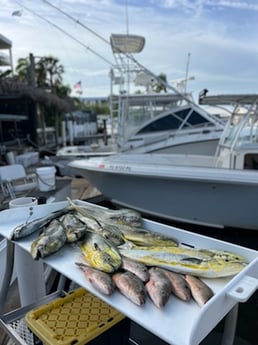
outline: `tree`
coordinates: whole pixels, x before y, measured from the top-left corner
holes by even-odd
[[[0,79],[8,78],[12,77],[12,70],[9,69],[5,71],[0,71]]]
[[[30,64],[29,59],[30,58],[19,58],[17,62],[16,68],[15,69],[18,80],[23,81],[29,80],[28,79],[28,69]]]
[[[59,63],[58,59],[52,56],[41,57],[37,62],[32,54],[28,57],[18,59],[16,70],[17,75],[19,80],[26,81],[33,85],[35,82],[35,86],[39,87],[48,88],[54,93],[56,92],[56,89],[62,87],[63,75],[65,71],[63,65]]]
[[[52,91],[55,91],[55,88],[62,85],[64,70],[64,68],[62,64],[60,64],[58,59],[52,56],[47,56],[49,57],[42,57],[39,61],[37,65],[37,75],[42,77],[45,78],[45,82],[46,86],[49,86]],[[38,81],[39,83],[43,82],[43,80],[39,79]]]
[[[167,82],[167,78],[166,74],[162,73],[159,75],[158,76],[159,80],[161,80],[161,82],[157,81],[154,86],[153,89],[155,92],[160,93],[162,91],[167,92],[167,86],[166,88]]]

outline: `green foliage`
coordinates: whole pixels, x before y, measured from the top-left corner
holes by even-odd
[[[160,81],[160,82],[158,81],[153,88],[155,92],[159,93],[163,91],[166,92],[167,92],[167,88],[166,86],[167,82],[167,78],[166,74],[162,73],[160,73],[162,74],[158,75],[158,77]]]

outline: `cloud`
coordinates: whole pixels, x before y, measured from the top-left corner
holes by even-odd
[[[190,73],[195,75],[195,81],[190,84],[199,89],[208,85],[224,90],[238,86],[239,91],[255,89],[258,62],[256,45],[258,32],[257,12],[258,6],[257,1],[187,0],[169,0],[129,1],[126,10],[124,0],[55,0],[51,2],[76,19],[77,23],[49,6],[43,1],[19,0],[18,2],[32,10],[36,13],[59,26],[86,46],[81,45],[60,31],[52,25],[19,6],[15,0],[0,0],[1,11],[0,18],[3,28],[1,33],[13,42],[13,52],[14,60],[20,57],[25,57],[31,52],[38,56],[52,55],[58,58],[65,68],[65,82],[73,85],[77,80],[81,80],[88,94],[97,94],[103,96],[109,94],[109,81],[108,74],[111,66],[97,55],[115,63],[110,46],[98,37],[99,35],[109,42],[110,33],[130,33],[145,36],[146,44],[142,53],[135,55],[136,59],[156,74],[166,73],[170,80],[184,77],[188,53],[191,52]],[[11,15],[15,10],[24,10],[21,17]],[[93,30],[97,35],[82,27],[79,22]]]

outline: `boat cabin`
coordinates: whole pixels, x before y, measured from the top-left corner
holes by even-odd
[[[147,94],[122,95],[120,98],[120,109],[118,125],[118,143],[123,152],[148,144],[157,143],[168,139],[172,139],[180,144],[180,138],[185,141],[187,137],[192,141],[193,136],[199,136],[217,131],[221,134],[225,124],[222,119],[211,115],[203,109],[202,109],[189,99],[190,95],[184,95],[172,93],[149,93]]]

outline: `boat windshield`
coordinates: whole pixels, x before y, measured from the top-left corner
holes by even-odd
[[[146,134],[161,131],[175,130],[200,127],[214,125],[208,117],[206,117],[202,114],[191,104],[184,101],[180,96],[173,94],[147,94],[143,95],[138,95],[128,96],[121,99],[121,125],[123,128],[123,138],[125,142],[134,135],[139,134]]]
[[[236,114],[232,115],[231,120],[223,137],[222,145],[227,147],[234,146],[236,147],[258,143],[258,115],[255,113],[247,113],[241,114]]]

